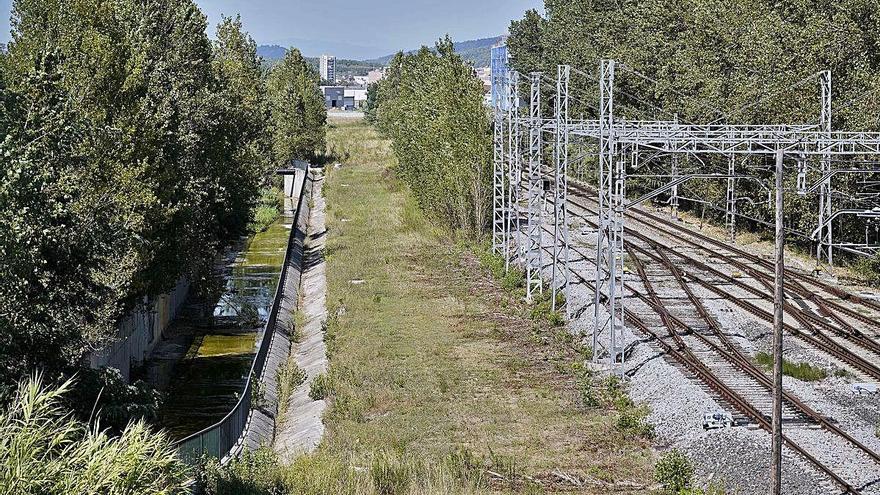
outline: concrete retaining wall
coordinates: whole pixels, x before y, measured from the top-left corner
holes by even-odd
[[[126,315],[117,325],[117,340],[112,344],[88,355],[88,363],[91,368],[111,367],[119,369],[125,381],[129,382],[132,367],[141,364],[149,355],[157,343],[161,340],[163,333],[174,320],[187,298],[190,286],[188,281],[181,278],[172,291],[152,299],[146,298],[133,310]]]

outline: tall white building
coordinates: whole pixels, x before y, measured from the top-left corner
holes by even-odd
[[[324,80],[330,83],[335,83],[336,79],[335,66],[336,60],[335,56],[325,55],[320,56],[320,77]]]

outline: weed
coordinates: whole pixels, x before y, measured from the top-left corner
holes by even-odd
[[[545,321],[552,326],[557,327],[565,324],[565,319],[563,315],[557,311],[553,310],[552,292],[548,290],[535,296],[534,297],[531,313],[531,318],[535,321]],[[564,307],[565,299],[562,292],[557,292],[556,299],[556,308]]]
[[[250,381],[251,383],[251,391],[250,389],[251,397],[252,407],[259,409],[265,406],[266,399],[264,386],[261,380],[258,379],[252,372]]]
[[[518,268],[511,267],[505,275],[501,279],[501,288],[510,292],[523,288],[525,285],[525,275],[523,271]]]
[[[283,205],[283,192],[277,188],[266,188],[261,191],[261,196],[257,204],[252,211],[253,219],[248,226],[248,230],[252,232],[262,232],[266,230],[279,218]]]
[[[278,417],[284,418],[287,411],[289,400],[295,389],[305,382],[307,375],[298,365],[293,355],[288,357],[284,366],[278,369],[276,379],[277,392],[279,405]]]
[[[328,375],[324,373],[321,373],[314,378],[311,384],[310,388],[309,397],[314,401],[326,399],[332,392],[332,388],[331,381]]]
[[[42,378],[38,375],[21,382],[0,411],[0,494],[69,493],[82,494],[157,493],[181,495],[189,492],[189,470],[179,457],[171,441],[164,433],[153,431],[142,421],[132,421],[118,434],[109,434],[96,426],[72,419],[65,404],[73,384],[72,380],[56,386],[45,385]]]
[[[414,474],[422,471],[421,466],[416,465],[410,460],[391,455],[385,452],[381,452],[374,456],[370,470],[370,475],[377,493],[380,495],[393,495],[402,494],[407,492]]]
[[[796,363],[783,359],[783,374],[804,381],[818,381],[827,378],[827,371],[821,368],[813,366],[806,362]],[[770,354],[763,352],[759,352],[756,356],[756,360],[759,364],[768,369],[772,369],[774,361],[774,357]]]
[[[655,468],[655,480],[662,485],[666,493],[674,494],[678,494],[690,489],[693,482],[693,478],[695,471],[694,467],[692,463],[684,453],[674,449],[662,455]]]
[[[838,368],[833,371],[833,376],[840,378],[850,379],[855,377],[855,375],[850,371],[846,369],[842,368]]]
[[[650,439],[654,437],[654,427],[646,419],[649,413],[648,407],[644,405],[638,407],[630,405],[620,409],[618,419],[616,424],[616,428],[627,437],[638,437],[646,439]]]
[[[203,495],[267,495],[284,493],[284,474],[277,456],[271,449],[261,449],[254,452],[246,451],[233,459],[225,466],[221,466],[216,458],[204,459],[199,469],[197,481]]]
[[[490,470],[500,475],[506,479],[511,481],[516,479],[518,475],[518,467],[515,458],[495,453],[490,447],[489,452]]]

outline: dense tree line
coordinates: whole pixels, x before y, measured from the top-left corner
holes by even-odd
[[[689,0],[673,2],[665,0],[545,0],[545,17],[532,10],[511,25],[509,45],[514,67],[523,74],[539,70],[555,77],[557,64],[569,64],[590,74],[590,78],[575,74],[572,79],[573,115],[595,116],[598,106],[597,70],[600,58],[615,58],[648,78],[621,69],[616,78],[618,114],[633,118],[671,119],[676,117],[685,122],[768,123],[799,123],[818,124],[820,112],[818,84],[814,74],[830,68],[834,82],[834,128],[876,131],[880,125],[880,43],[880,13],[874,0],[776,2],[768,0]],[[792,228],[809,232],[816,226],[816,197],[800,198],[791,193],[786,200],[786,218]],[[724,184],[704,182],[687,185],[690,196],[707,198],[723,208]],[[767,205],[741,205],[743,212],[759,218],[772,219]],[[848,238],[858,240],[865,232],[856,221],[843,224]],[[754,184],[741,181],[739,187],[757,199],[767,197]],[[853,190],[855,176],[834,179],[836,189]],[[839,207],[850,206],[843,198],[837,199]],[[788,181],[794,189],[795,173],[791,173]],[[724,170],[721,160],[714,164]]]
[[[448,38],[438,42],[434,51],[425,47],[413,54],[397,54],[390,63],[385,79],[371,90],[367,114],[378,122],[379,129],[391,139],[397,162],[396,174],[410,186],[419,204],[424,210],[449,226],[472,234],[481,232],[490,220],[491,179],[491,140],[488,111],[484,105],[482,83],[476,78],[472,67],[453,51],[453,42]]]
[[[206,36],[207,19],[192,0],[16,0],[12,8],[12,39],[0,60],[0,161],[0,385],[8,386],[32,370],[42,368],[52,376],[76,368],[87,351],[101,347],[114,335],[115,321],[140,298],[166,292],[182,275],[199,285],[208,283],[216,251],[246,230],[261,189],[272,178],[271,168],[295,158],[310,159],[323,150],[324,112],[314,75],[295,50],[267,78],[256,52],[256,45],[236,18],[226,18],[218,25],[214,42]]]

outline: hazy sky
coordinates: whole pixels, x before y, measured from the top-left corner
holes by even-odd
[[[413,49],[425,44],[431,44],[447,32],[457,41],[489,37],[505,33],[510,20],[521,17],[525,10],[543,6],[542,0],[298,0],[290,1],[268,0],[196,0],[213,24],[223,15],[241,14],[245,27],[260,44],[275,44],[299,47],[306,55],[313,56],[329,51],[341,58],[372,58],[388,54],[400,49]],[[9,39],[9,15],[11,0],[0,0],[2,42]]]

